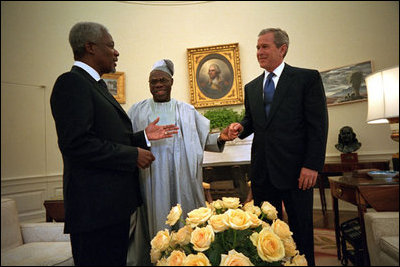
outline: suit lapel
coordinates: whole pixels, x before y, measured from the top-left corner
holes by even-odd
[[[254,97],[254,109],[256,112],[254,113],[256,117],[255,120],[261,123],[261,125],[264,125],[266,120],[265,113],[263,95],[263,81],[264,75],[260,75],[255,84]]]
[[[103,89],[99,83],[83,69],[79,67],[73,66],[71,70],[71,71],[75,72],[75,71],[81,74],[91,82],[96,89],[97,90],[113,105],[119,110],[126,116],[126,118],[130,120],[124,109],[121,106],[111,94]]]
[[[293,82],[291,78],[291,68],[289,65],[285,64],[285,66],[279,79],[274,95],[273,100],[268,118],[267,119],[267,126],[269,125],[271,120],[278,110],[283,100],[289,89],[291,83]]]

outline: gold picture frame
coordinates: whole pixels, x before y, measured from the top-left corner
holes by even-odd
[[[216,106],[243,104],[243,93],[240,66],[239,51],[239,47],[238,43],[228,44],[187,49],[189,76],[191,103],[194,107],[198,108]],[[213,79],[216,73],[220,75]]]
[[[126,102],[125,89],[125,73],[123,72],[114,72],[116,73],[111,73],[103,74],[101,78],[106,82],[109,91],[114,97],[117,101],[117,102],[121,104],[125,104]]]

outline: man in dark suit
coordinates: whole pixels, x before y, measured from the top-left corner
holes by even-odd
[[[314,265],[313,228],[313,186],[315,185],[318,173],[323,168],[325,157],[328,123],[326,100],[322,82],[319,71],[293,67],[283,62],[288,50],[289,40],[287,33],[280,29],[269,28],[261,31],[258,37],[257,50],[257,58],[261,68],[265,69],[264,73],[245,86],[245,116],[241,123],[235,123],[230,126],[238,130],[239,138],[244,138],[254,133],[251,155],[251,189],[255,205],[259,205],[264,201],[268,201],[277,208],[279,217],[282,218],[282,200],[288,216],[289,225],[300,253],[305,255],[309,265]]]
[[[65,233],[70,233],[72,251],[75,265],[125,265],[129,238],[130,216],[141,203],[138,180],[138,167],[147,168],[155,158],[148,148],[147,141],[173,136],[177,129],[174,125],[157,126],[158,119],[151,123],[144,131],[133,133],[130,119],[120,105],[108,91],[104,81],[99,78],[105,73],[114,72],[119,54],[114,47],[113,39],[105,27],[97,23],[84,22],[75,24],[70,32],[69,39],[73,51],[75,62],[70,72],[65,73],[58,77],[53,89],[50,101],[57,132],[59,148],[62,154],[64,166],[63,185],[65,216]]]

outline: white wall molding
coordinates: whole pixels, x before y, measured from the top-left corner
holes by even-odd
[[[16,201],[19,214],[19,218],[21,222],[40,222],[45,221],[45,209],[43,205],[45,200],[55,198],[62,196],[62,175],[51,175],[49,176],[34,176],[20,177],[2,178],[1,183],[1,196],[14,199]]]

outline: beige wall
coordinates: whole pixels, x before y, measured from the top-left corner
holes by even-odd
[[[175,64],[176,71],[172,95],[179,100],[190,102],[186,49],[198,47],[232,43],[239,43],[243,85],[262,73],[257,62],[255,47],[259,30],[268,27],[280,27],[288,32],[291,42],[286,62],[294,66],[317,69],[321,71],[370,60],[375,71],[398,64],[399,54],[399,2],[342,1],[338,2],[282,2],[278,1],[258,2],[239,2],[216,1],[185,5],[166,5],[136,4],[132,1],[95,2],[15,2],[1,1],[1,70],[2,96],[13,101],[6,111],[2,101],[2,163],[1,169],[2,195],[10,192],[4,182],[19,178],[59,176],[62,172],[62,163],[56,140],[54,125],[50,110],[49,99],[52,87],[57,76],[70,69],[73,62],[72,53],[68,43],[68,31],[77,21],[94,21],[104,24],[110,31],[120,54],[117,70],[126,72],[126,92],[127,102],[123,107],[126,111],[134,103],[150,96],[147,80],[152,64],[162,58],[170,58]],[[366,125],[367,102],[329,106],[330,127],[328,141],[327,156],[331,158],[339,157],[339,153],[334,147],[339,129],[346,124],[352,126],[362,146],[358,152],[360,156],[390,158],[391,154],[398,151],[398,144],[390,140],[389,125]],[[44,146],[36,147],[37,142],[30,147],[29,136],[21,132],[36,132],[42,135]],[[26,91],[43,89],[33,97],[24,93],[17,98],[11,95],[15,87]],[[15,125],[7,125],[3,120],[12,112]],[[38,118],[38,123],[24,123],[31,114],[33,118]],[[22,149],[20,139],[26,142]],[[44,198],[55,193],[50,191]],[[232,108],[242,109],[241,105]]]

